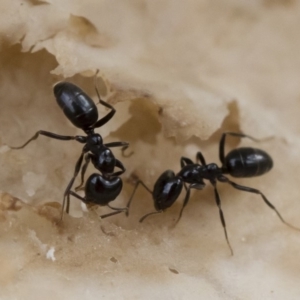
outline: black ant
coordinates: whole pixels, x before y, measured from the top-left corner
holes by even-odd
[[[98,120],[98,111],[96,105],[90,97],[77,86],[69,82],[60,82],[55,85],[53,89],[56,100],[67,118],[77,127],[83,130],[87,136],[69,136],[59,135],[51,132],[40,130],[22,146],[9,148],[16,149],[21,149],[28,145],[31,141],[35,140],[41,135],[60,140],[75,140],[84,145],[82,152],[75,166],[74,174],[65,191],[62,207],[62,217],[64,211],[66,199],[67,200],[66,211],[68,214],[70,204],[69,195],[71,194],[75,196],[71,189],[76,178],[81,168],[84,156],[85,158],[85,163],[82,169],[81,176],[81,184],[76,189],[82,185],[84,180],[84,175],[90,161],[91,160],[95,168],[100,171],[103,175],[95,174],[91,175],[88,180],[85,187],[86,197],[86,202],[92,202],[101,205],[105,205],[116,198],[122,189],[122,180],[118,177],[125,172],[125,168],[121,162],[115,158],[110,148],[115,147],[122,147],[122,152],[130,145],[126,142],[114,142],[103,144],[103,140],[100,134],[94,132],[94,130],[106,124],[114,115],[116,111],[114,107],[101,99],[97,88],[96,81],[97,71],[95,78],[95,88],[100,104],[111,110],[102,118]],[[114,172],[115,166],[121,170]]]
[[[234,177],[242,178],[259,176],[268,172],[273,166],[273,161],[269,154],[262,150],[248,147],[243,147],[232,150],[225,157],[225,140],[227,135],[243,138],[248,138],[254,141],[258,140],[242,133],[227,132],[222,135],[219,146],[219,156],[222,166],[220,167],[214,163],[207,164],[201,152],[198,152],[196,156],[196,163],[185,157],[181,157],[181,171],[176,176],[173,171],[169,170],[166,171],[157,179],[152,192],[140,179],[136,184],[127,206],[129,211],[130,205],[137,188],[141,184],[148,192],[152,194],[156,211],[147,214],[140,219],[141,223],[149,216],[153,214],[161,213],[175,202],[178,198],[184,185],[186,193],[180,213],[176,223],[176,225],[182,216],[183,211],[189,200],[190,196],[190,190],[195,189],[202,190],[205,186],[204,179],[209,181],[213,185],[216,203],[219,209],[220,219],[223,227],[226,240],[232,255],[234,254],[228,238],[225,220],[221,205],[221,200],[217,188],[217,181],[230,184],[234,188],[243,191],[261,195],[262,199],[270,208],[274,210],[281,221],[285,224],[297,230],[300,230],[286,222],[272,203],[267,199],[263,193],[256,189],[236,184],[223,175],[228,174]],[[125,213],[128,215],[128,211]]]

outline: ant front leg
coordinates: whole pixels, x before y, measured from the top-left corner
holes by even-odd
[[[129,144],[127,145],[122,147],[121,152],[122,152],[122,156],[126,158],[131,157],[134,153],[134,151],[129,152],[131,153],[125,154],[126,149],[127,150],[129,146]]]
[[[147,214],[142,217],[139,221],[141,223],[149,216],[151,215],[163,213],[163,210],[157,210],[159,211],[152,212]]]
[[[128,211],[126,210],[119,210],[121,211],[116,211],[106,214],[100,216],[99,215],[100,219],[102,219],[115,215],[119,214],[125,211]]]
[[[101,220],[102,219],[118,214],[119,214],[123,212],[127,211],[127,208],[117,208],[111,207],[108,203],[107,206],[113,210],[115,211],[107,214],[105,214],[100,216]],[[70,190],[68,194],[68,198],[70,194],[71,195],[85,203],[86,203],[86,199],[85,198]]]
[[[284,220],[284,219],[274,205],[267,199],[263,193],[256,189],[240,185],[237,184],[229,180],[227,177],[223,176],[220,178],[218,178],[219,181],[224,182],[229,184],[234,188],[238,190],[239,190],[251,193],[258,194],[262,197],[263,201],[273,210],[274,210],[277,215],[282,222],[286,225],[296,230],[300,231],[300,229],[290,224]]]
[[[65,136],[56,134],[51,132],[40,130],[36,132],[33,137],[32,137],[26,142],[21,146],[17,147],[14,147],[8,146],[12,149],[21,149],[27,146],[31,141],[35,140],[40,136],[38,135],[43,135],[54,139],[61,140],[75,140],[81,143],[86,143],[86,137],[82,136]]]
[[[219,158],[222,164],[224,165],[225,163],[225,144],[226,136],[228,135],[236,137],[244,138],[248,138],[256,142],[260,142],[261,140],[254,138],[248,135],[243,134],[243,133],[225,132],[224,134],[223,132],[221,139],[220,138],[219,149]]]
[[[100,216],[101,220],[102,219],[118,214],[119,214],[123,212],[127,212],[128,208],[127,210],[127,206],[126,208],[117,208],[113,207],[108,204],[106,205],[111,209],[115,211],[107,214],[105,214]]]
[[[190,165],[195,163],[190,159],[186,157],[181,157],[180,162],[181,168],[183,168],[187,165]],[[183,208],[181,210],[179,219],[176,221],[175,225],[176,225],[181,217]],[[186,191],[187,193],[188,191],[188,189],[186,184],[184,181],[184,187]]]
[[[85,203],[86,203],[86,199],[83,197],[82,197],[74,192],[70,190],[68,194],[69,195],[71,195]]]
[[[187,204],[189,200],[190,196],[190,193],[191,185],[187,188],[185,184],[184,186],[186,190],[186,196],[185,196],[183,204],[179,214],[179,216],[176,222],[175,223],[175,227],[177,224],[180,220],[182,216],[183,210]]]
[[[103,145],[108,148],[119,147],[123,147],[121,148],[128,147],[129,145],[129,143],[127,142],[110,142],[112,143],[107,143]]]
[[[110,206],[108,202],[107,206],[111,209],[117,211],[124,212],[122,211],[127,211],[127,207],[123,208],[119,208],[113,207],[111,205]]]
[[[109,148],[116,147],[123,147],[121,148],[122,154],[122,156],[125,157],[130,157],[135,152],[131,151],[129,154],[125,154],[126,149],[129,147],[129,143],[127,142],[113,142],[109,143],[103,145]]]
[[[135,185],[134,189],[130,197],[126,207],[127,209],[126,216],[130,215],[129,214],[129,209],[133,198],[135,194],[137,189],[140,184],[152,195],[153,193],[144,183],[143,181],[139,180],[138,180]]]
[[[64,193],[64,197],[62,206],[61,217],[61,221],[63,217],[63,216],[66,199],[67,197],[67,201],[66,212],[69,213],[70,202],[69,195],[69,194],[72,194],[74,197],[73,192],[71,193],[71,189],[74,182],[81,168],[82,163],[84,154],[84,152],[82,152],[75,166],[75,168],[73,176],[66,189]]]
[[[118,176],[119,176],[125,172],[126,170],[124,166],[120,161],[116,159],[116,165],[114,165],[120,169],[122,170],[120,171],[115,172],[111,174],[109,175],[115,177]]]

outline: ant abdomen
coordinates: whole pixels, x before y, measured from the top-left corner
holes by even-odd
[[[265,174],[273,167],[273,161],[269,154],[262,150],[248,147],[244,147],[242,148],[238,148],[231,151],[227,154],[225,158],[225,162],[223,167],[225,172],[229,174],[234,177],[239,177],[244,178],[249,177],[253,177]]]
[[[98,118],[98,111],[96,106],[93,100],[84,92],[77,86],[69,82],[59,82],[54,86],[53,90],[58,104],[61,108],[67,118],[71,121],[73,125],[79,128],[84,130],[93,126],[97,122]]]

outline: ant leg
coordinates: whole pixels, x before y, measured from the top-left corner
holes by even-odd
[[[113,142],[109,143],[103,145],[109,148],[115,147],[119,147],[119,146],[123,148],[121,148],[122,154],[122,156],[125,157],[129,157],[135,152],[131,151],[129,154],[125,154],[126,149],[129,147],[129,143],[127,142]]]
[[[185,196],[183,204],[181,209],[180,212],[179,216],[176,222],[175,223],[175,227],[179,221],[180,220],[182,216],[183,210],[188,203],[190,196],[190,191],[191,187],[190,185],[187,189],[185,184],[184,186],[186,190],[186,196]]]
[[[82,197],[70,190],[67,196],[67,205],[66,209],[67,213],[69,211],[70,203],[70,195],[71,195],[84,202],[85,202],[85,198]],[[61,217],[61,221],[63,216],[63,215]],[[63,210],[62,213],[63,214]]]
[[[73,176],[66,189],[64,193],[63,204],[62,203],[61,219],[62,221],[63,216],[66,199],[67,197],[67,201],[66,212],[69,213],[70,200],[68,196],[70,193],[74,196],[76,197],[74,192],[71,191],[72,186],[80,170],[82,164],[84,153],[85,152],[82,152],[75,166],[75,170]]]
[[[85,198],[82,197],[74,192],[70,190],[68,195],[71,195],[80,200],[84,202],[85,204]]]
[[[122,150],[122,156],[127,158],[132,156],[134,153],[134,151],[129,152],[131,153],[125,154],[125,152],[128,148],[129,147],[129,143],[128,145],[122,147],[121,152]]]
[[[66,197],[67,201],[66,202],[66,212],[69,213],[70,205],[70,194],[68,193]],[[61,221],[63,219],[63,215],[61,215]],[[63,213],[62,211],[61,213]]]
[[[108,204],[107,205],[108,207],[113,210],[120,211],[126,211],[127,209],[127,207],[123,208],[119,208],[113,207]]]
[[[192,164],[194,164],[194,162],[190,159],[186,157],[181,157],[180,162],[181,168],[182,168],[187,165]]]
[[[201,162],[201,165],[206,166],[206,162],[204,157],[202,153],[201,152],[197,152],[196,157],[196,159],[197,163]]]
[[[100,99],[100,101],[99,102],[105,106],[111,109],[111,111],[105,116],[96,122],[94,126],[92,127],[97,128],[98,128],[106,124],[114,115],[116,111],[112,106],[108,105],[109,104]]]
[[[81,171],[81,182],[76,188],[75,186],[75,191],[78,191],[82,186],[84,182],[84,176],[88,166],[90,162],[91,158],[90,154],[86,154],[85,157],[85,163],[82,168]]]
[[[217,179],[221,181],[221,182],[225,182],[230,184],[233,188],[243,191],[252,193],[259,194],[267,205],[272,209],[273,209],[281,221],[286,225],[296,230],[300,231],[300,228],[298,228],[292,225],[285,221],[279,212],[273,204],[267,199],[263,193],[256,189],[244,186],[239,185],[231,181],[227,178],[226,177],[222,177]]]
[[[226,163],[225,162],[225,144],[226,136],[228,135],[236,137],[244,138],[248,138],[256,142],[260,142],[261,140],[254,138],[248,135],[243,134],[243,133],[225,132],[224,134],[223,132],[221,139],[220,138],[219,149],[219,158],[222,164]]]
[[[96,128],[100,127],[107,123],[114,115],[116,112],[115,108],[108,103],[102,100],[99,93],[97,86],[97,75],[99,71],[99,69],[96,73],[94,78],[95,82],[95,88],[97,96],[99,100],[99,103],[108,108],[112,110],[105,116],[96,122],[93,127]]]
[[[141,223],[149,216],[154,214],[158,214],[163,212],[163,210],[159,210],[159,211],[152,212],[147,214],[142,217],[139,221]]]
[[[177,224],[180,220],[182,216],[183,211],[185,207],[188,203],[190,196],[190,190],[193,189],[202,190],[205,186],[204,182],[203,184],[195,183],[197,184],[190,184],[190,185],[187,189],[186,185],[184,185],[186,190],[186,195],[184,199],[184,201],[181,209],[180,212],[179,216],[175,224],[175,227]]]
[[[123,210],[119,211],[117,211],[106,214],[100,216],[98,216],[102,219],[115,215],[123,212]]]
[[[181,168],[185,167],[187,165],[194,164],[194,162],[190,159],[186,157],[181,157],[180,162]],[[188,189],[185,182],[184,183],[184,187],[187,192],[188,190]],[[176,225],[179,220],[176,220],[178,221],[174,224]]]
[[[108,203],[107,206],[111,209],[116,211],[107,214],[101,215],[100,218],[102,219],[118,214],[126,211],[127,213],[127,208],[119,208],[111,207]]]
[[[152,195],[154,193],[142,182],[144,181],[138,180],[135,185],[134,189],[131,196],[130,197],[126,207],[127,207],[126,217],[127,216],[129,215],[129,209],[133,198],[137,189],[140,184]]]
[[[187,203],[188,203],[190,194],[189,188],[187,186],[185,182],[183,182],[184,187],[186,192],[187,192],[186,197],[185,197],[183,205],[181,210],[180,213],[179,217],[176,222],[175,225],[176,226],[180,219],[182,215],[182,212]],[[181,157],[180,164],[181,162],[181,168],[182,168],[187,165],[189,164],[193,164],[192,160],[189,160],[191,159],[185,157]]]
[[[219,209],[219,213],[221,221],[223,227],[226,240],[231,253],[231,255],[233,255],[233,251],[229,241],[227,233],[225,220],[223,212],[221,206],[221,202],[218,191],[217,192],[216,182],[211,182],[214,188],[215,197],[216,203]]]
[[[120,161],[116,159],[116,165],[114,165],[122,170],[120,171],[115,172],[111,174],[109,175],[111,176],[115,176],[113,177],[119,176],[125,172],[126,170],[124,166]]]
[[[129,144],[128,142],[112,142],[110,143],[105,144],[103,145],[109,148],[116,147],[123,147],[123,148],[127,146],[128,148]]]
[[[76,140],[82,143],[85,143],[85,137],[81,136],[67,136],[59,135],[54,133],[41,130],[40,130],[36,132],[33,137],[32,137],[26,142],[21,146],[17,147],[13,147],[9,146],[11,149],[21,149],[27,146],[31,141],[35,140],[40,136],[38,135],[43,135],[54,139],[63,140]]]

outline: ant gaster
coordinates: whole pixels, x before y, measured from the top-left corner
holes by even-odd
[[[121,162],[115,158],[110,148],[115,147],[123,147],[122,152],[130,145],[126,142],[114,142],[103,144],[103,140],[100,134],[94,132],[94,130],[106,124],[114,115],[116,111],[114,107],[101,99],[97,88],[96,81],[97,71],[95,78],[95,88],[100,104],[111,110],[102,118],[98,120],[98,111],[96,105],[90,97],[77,86],[69,82],[60,82],[55,85],[53,89],[56,100],[67,118],[77,127],[81,129],[85,132],[86,136],[77,135],[71,136],[59,135],[48,131],[40,130],[31,138],[21,146],[17,147],[9,147],[13,149],[21,149],[28,145],[31,141],[35,140],[41,135],[60,140],[75,140],[84,145],[81,155],[76,163],[74,173],[64,193],[64,197],[62,207],[62,217],[67,200],[66,211],[68,214],[70,205],[69,196],[70,194],[74,195],[75,193],[70,191],[82,165],[83,159],[85,157],[85,162],[81,172],[81,184],[76,189],[82,185],[84,180],[84,175],[90,161],[92,161],[94,167],[103,174],[92,174],[88,179],[85,186],[86,198],[86,202],[91,202],[101,205],[105,205],[116,198],[121,191],[122,187],[122,181],[118,176],[125,172],[125,168]],[[119,171],[114,172],[115,167],[119,168]]]
[[[263,193],[256,189],[237,184],[228,179],[225,175],[226,174],[239,178],[253,177],[265,174],[273,167],[273,162],[271,157],[263,150],[247,147],[242,147],[232,150],[225,157],[225,141],[227,135],[243,138],[248,138],[254,141],[258,140],[242,133],[225,132],[222,136],[219,145],[219,156],[222,166],[220,167],[214,163],[207,164],[201,152],[198,152],[196,156],[196,163],[185,157],[181,157],[181,168],[180,172],[176,174],[170,170],[165,171],[157,180],[152,191],[139,179],[136,184],[132,194],[127,205],[128,209],[138,186],[141,184],[148,192],[152,194],[156,211],[147,214],[140,219],[141,223],[150,215],[160,213],[172,205],[178,198],[184,185],[186,193],[180,213],[176,223],[180,220],[184,209],[188,203],[190,196],[190,190],[195,189],[202,190],[205,186],[204,180],[208,180],[214,188],[215,200],[219,210],[220,219],[223,227],[226,240],[232,255],[234,254],[228,238],[225,220],[221,205],[221,200],[217,188],[217,181],[230,184],[234,188],[242,191],[259,194],[267,205],[274,210],[281,221],[285,224],[297,230],[300,230],[286,222],[272,203],[267,199]],[[128,211],[125,213],[128,215]]]

